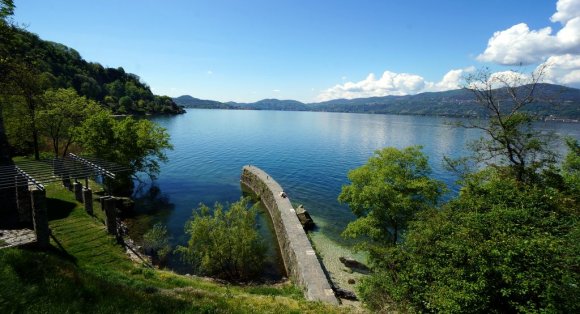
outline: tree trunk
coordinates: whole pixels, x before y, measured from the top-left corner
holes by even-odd
[[[0,103],[0,166],[12,164],[12,161],[10,157],[10,148],[5,131],[2,110],[2,106]]]

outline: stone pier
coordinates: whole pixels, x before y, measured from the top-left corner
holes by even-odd
[[[272,220],[286,271],[290,279],[297,285],[303,289],[307,299],[335,304],[339,303],[317,257],[288,197],[284,194],[280,185],[265,172],[254,166],[244,166],[242,171],[241,182],[258,196],[267,209]]]

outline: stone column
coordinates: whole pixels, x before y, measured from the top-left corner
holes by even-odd
[[[73,191],[75,195],[75,199],[79,202],[83,203],[83,195],[82,190],[83,188],[81,183],[79,182],[75,182],[71,185],[73,186]]]
[[[39,189],[35,187],[30,192],[32,207],[32,214],[34,229],[36,234],[37,242],[38,246],[42,248],[47,248],[49,245],[49,239],[50,233],[48,224],[48,220],[46,204],[46,193],[44,189]]]
[[[69,190],[70,191],[72,191],[72,188],[71,181],[69,177],[63,177],[62,182],[63,186]]]
[[[23,184],[29,182],[26,178],[21,176],[17,176],[16,197],[16,204],[18,211],[19,223],[28,223],[32,222],[32,209],[31,198],[28,185],[18,185]]]
[[[83,188],[82,195],[83,193],[83,202],[85,206],[85,210],[89,215],[93,215],[93,205],[92,190],[89,188]]]
[[[107,230],[109,234],[116,235],[117,233],[117,222],[116,217],[117,219],[116,202],[116,198],[112,197],[107,198],[103,199],[103,203],[106,216],[106,222]]]

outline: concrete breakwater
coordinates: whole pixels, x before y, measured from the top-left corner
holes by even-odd
[[[304,290],[306,298],[310,300],[321,301],[334,304],[338,304],[330,283],[325,275],[308,238],[302,226],[297,217],[288,197],[281,195],[283,191],[280,185],[265,172],[254,166],[244,166],[242,171],[241,182],[258,196],[266,207],[272,219],[285,268],[290,279]]]

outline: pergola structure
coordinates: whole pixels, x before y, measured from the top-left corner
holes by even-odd
[[[64,158],[57,158],[38,161],[20,161],[13,165],[0,166],[0,248],[35,242],[40,246],[47,246],[49,241],[48,221],[45,200],[45,184],[61,181],[63,185],[73,192],[77,201],[84,203],[86,212],[93,215],[93,203],[92,192],[89,186],[89,178],[101,177],[105,181],[115,178],[118,173],[131,171],[129,168],[97,158],[89,157],[83,157],[70,153]],[[84,187],[80,181],[84,179],[85,183]],[[111,193],[109,188],[107,194]]]

